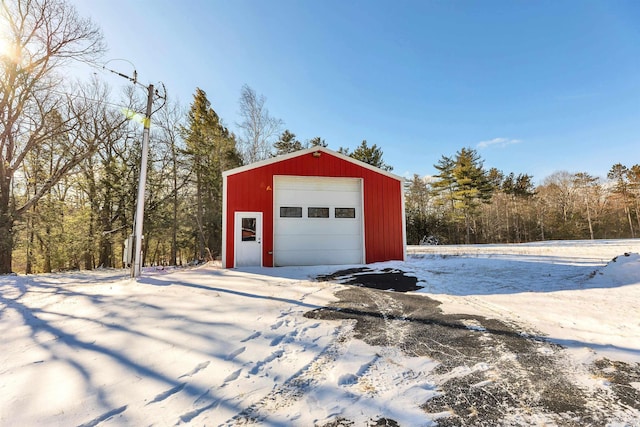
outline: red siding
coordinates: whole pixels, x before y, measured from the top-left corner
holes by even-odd
[[[225,247],[226,266],[230,267],[234,266],[234,212],[241,211],[263,212],[263,266],[273,266],[273,213],[273,175],[282,175],[340,177],[363,178],[365,262],[370,263],[391,260],[402,260],[404,256],[404,245],[402,225],[402,186],[399,180],[353,163],[323,151],[320,157],[315,157],[310,153],[232,174],[227,176],[226,240]]]

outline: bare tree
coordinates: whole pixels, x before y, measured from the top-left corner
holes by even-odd
[[[245,164],[251,163],[271,157],[272,140],[280,134],[283,124],[282,120],[271,116],[265,106],[266,98],[262,95],[257,95],[254,89],[245,84],[242,88],[239,103],[242,122],[236,124],[241,130],[241,134],[239,139],[240,145],[240,150]]]
[[[582,194],[583,199],[586,211],[587,222],[589,230],[590,239],[594,241],[594,233],[592,219],[592,201],[593,197],[592,193],[595,193],[598,185],[599,178],[591,176],[591,175],[585,172],[581,172],[574,174],[574,183],[578,188]]]
[[[73,135],[80,123],[72,112],[73,101],[59,91],[63,88],[63,78],[57,71],[71,59],[92,60],[104,51],[101,32],[90,20],[80,18],[75,9],[63,0],[5,0],[0,3],[0,27],[6,30],[1,36],[10,47],[0,54],[0,274],[11,272],[13,244],[13,227],[16,221],[63,177],[96,147],[92,144],[87,145]],[[50,174],[40,186],[20,207],[10,193],[16,173],[29,153],[44,142],[53,140],[64,141],[64,156],[58,159]],[[61,120],[48,120],[55,114],[60,114]]]

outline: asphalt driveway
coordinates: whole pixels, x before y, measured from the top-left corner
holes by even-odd
[[[631,408],[640,409],[640,392],[630,384],[640,382],[640,366],[600,359],[590,367],[579,366],[571,362],[561,346],[547,341],[537,332],[526,327],[480,316],[442,313],[439,302],[423,294],[405,293],[418,289],[417,280],[398,270],[375,271],[365,268],[341,271],[317,278],[354,285],[337,293],[338,301],[329,307],[310,311],[305,316],[309,318],[331,320],[355,320],[354,337],[373,345],[397,347],[410,356],[432,358],[440,363],[433,373],[433,381],[438,385],[439,395],[425,402],[422,407],[426,414],[448,414],[437,418],[438,426],[482,426],[538,424],[564,426],[603,426],[616,421],[615,413],[622,413]],[[576,380],[578,370],[589,369],[591,374],[611,383],[612,392],[603,394],[580,385]],[[394,420],[380,419],[376,425],[398,425]],[[349,420],[338,420],[328,426],[349,425]]]

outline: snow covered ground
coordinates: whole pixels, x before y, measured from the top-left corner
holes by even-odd
[[[372,346],[354,337],[352,321],[326,321],[304,317],[307,312],[336,302],[335,293],[346,286],[312,279],[345,267],[332,266],[226,270],[209,265],[193,270],[146,270],[138,282],[127,278],[127,272],[115,270],[44,275],[0,277],[0,426],[61,425],[232,425],[245,424],[323,426],[344,418],[359,427],[387,417],[405,426],[435,425],[450,414],[428,414],[419,406],[442,393],[438,386],[443,379],[433,373],[438,361],[404,354],[398,347]],[[418,277],[421,292],[442,303],[444,312],[480,315],[510,323],[561,345],[576,365],[587,365],[602,357],[635,365],[640,363],[640,239],[615,241],[547,242],[538,244],[410,247],[408,261],[375,264],[372,268],[396,268]],[[640,411],[631,407],[616,415],[610,425],[640,425]],[[584,368],[583,387],[606,387],[604,379],[591,376]],[[478,363],[467,371],[488,371],[489,365]],[[394,321],[393,333],[402,334],[401,319]],[[629,385],[640,391],[640,381]]]
[[[640,264],[637,257],[640,252],[640,239],[623,240],[561,241],[512,245],[475,245],[412,247],[410,253],[422,255],[419,259],[411,258],[408,263],[425,286],[422,292],[427,292],[443,303],[443,309],[454,312],[475,313],[491,317],[506,318],[529,325],[546,334],[548,338],[578,351],[630,362],[640,363]]]

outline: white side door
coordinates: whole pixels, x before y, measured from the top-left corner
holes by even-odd
[[[248,266],[262,266],[262,212],[235,212],[235,246],[235,267]]]

